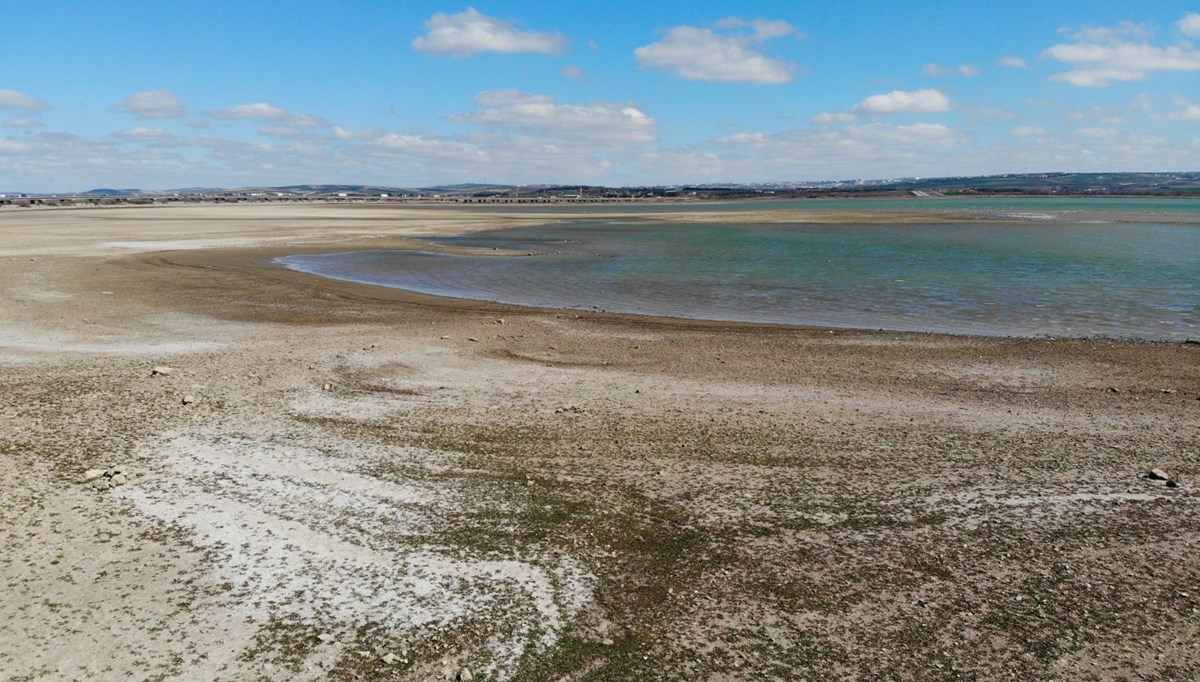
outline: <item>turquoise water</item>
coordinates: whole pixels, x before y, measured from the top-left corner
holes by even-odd
[[[418,252],[376,251],[286,257],[279,261],[291,268],[326,276],[441,295],[549,307],[563,307],[709,319],[996,335],[1110,337],[1180,340],[1200,336],[1200,224],[1143,222],[1097,223],[1071,222],[1060,214],[1041,222],[966,222],[918,224],[853,224],[688,225],[596,219],[568,221],[537,227],[487,232],[440,240],[439,244],[518,250],[534,256],[456,256]]]

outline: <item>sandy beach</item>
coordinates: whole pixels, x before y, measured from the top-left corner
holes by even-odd
[[[7,476],[0,490],[0,679],[399,680],[1197,679],[1200,661],[1200,344],[998,338],[705,322],[458,301],[317,278],[271,264],[275,256],[368,248],[429,248],[425,238],[546,221],[534,212],[462,207],[291,204],[0,210],[0,452]],[[945,220],[916,214],[751,214],[730,210],[655,216],[677,221]]]

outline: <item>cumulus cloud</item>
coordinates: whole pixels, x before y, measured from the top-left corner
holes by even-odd
[[[914,91],[902,91],[898,90],[885,94],[870,96],[852,108],[853,113],[866,114],[925,113],[940,112],[949,110],[951,103],[949,98],[941,91],[934,89],[923,89]]]
[[[552,140],[559,144],[584,144],[597,147],[653,142],[657,137],[656,120],[632,105],[607,102],[595,102],[583,105],[558,103],[550,96],[511,90],[483,92],[476,99],[476,104],[483,108],[475,112],[453,116],[451,120],[480,124],[493,128],[526,134],[545,140]]]
[[[1044,128],[1031,126],[1019,126],[1009,131],[1009,135],[1016,137],[1038,137],[1048,135],[1048,131]]]
[[[177,118],[184,114],[183,105],[171,91],[165,89],[138,92],[130,95],[120,102],[112,107],[113,110],[133,114],[139,119],[148,120]]]
[[[794,66],[787,62],[764,55],[753,47],[768,40],[798,33],[788,22],[762,19],[748,22],[738,18],[729,18],[719,23],[717,28],[739,30],[743,33],[732,35],[719,34],[712,29],[689,26],[680,26],[669,29],[663,40],[636,48],[633,53],[642,68],[665,70],[678,77],[690,80],[743,82],[763,84],[777,84],[791,81]]]
[[[966,77],[977,77],[981,72],[980,68],[973,64],[964,64],[957,66],[944,66],[934,63],[929,63],[922,66],[922,74],[929,76],[935,76],[960,75]]]
[[[6,120],[3,125],[8,128],[19,129],[27,129],[40,128],[45,126],[45,124],[37,120],[24,118]]]
[[[1004,56],[999,59],[997,63],[1002,66],[1009,68],[1023,69],[1028,67],[1028,64],[1024,58],[1017,56]]]
[[[1070,70],[1051,76],[1051,80],[1065,82],[1078,87],[1104,87],[1117,82],[1143,81],[1153,72],[1177,72],[1200,71],[1200,51],[1187,42],[1163,47],[1150,44],[1151,33],[1145,26],[1124,22],[1115,27],[1086,27],[1071,34],[1074,42],[1057,44],[1043,50],[1040,57],[1069,65]],[[1180,22],[1180,29],[1184,29],[1186,18]]]
[[[277,120],[286,118],[291,115],[287,111],[264,102],[237,105],[212,111],[208,114],[215,118],[241,120],[247,119],[260,120]]]
[[[21,111],[27,113],[34,113],[43,111],[50,108],[48,104],[29,95],[13,90],[0,90],[0,109],[7,109]]]
[[[810,118],[811,123],[824,126],[852,122],[858,119],[858,115],[848,112],[822,112]]]
[[[131,130],[113,133],[113,137],[125,141],[136,142],[153,143],[170,142],[176,140],[175,136],[164,129],[158,128],[137,127]]]
[[[1180,32],[1187,37],[1200,38],[1200,13],[1193,12],[1189,12],[1180,20],[1176,24]]]
[[[411,45],[415,49],[439,55],[455,57],[466,57],[485,52],[509,53],[535,53],[555,55],[560,53],[567,47],[567,40],[562,34],[520,30],[510,21],[487,16],[470,7],[466,11],[456,14],[436,13],[425,23],[428,33],[413,40]]]
[[[1159,120],[1200,122],[1200,104],[1196,104],[1180,103],[1180,109],[1153,117]]]

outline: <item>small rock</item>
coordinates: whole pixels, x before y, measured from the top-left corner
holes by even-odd
[[[468,341],[473,342],[478,342],[479,340],[479,339],[474,337],[470,337],[469,336]]]
[[[122,473],[118,473],[113,476],[110,480],[111,485],[115,487],[123,485],[128,482],[126,475]]]
[[[1176,488],[1180,486],[1176,481],[1172,479],[1168,479],[1164,485],[1168,488]]]
[[[1170,395],[1175,393],[1176,391],[1175,389],[1165,388],[1160,391],[1164,394]]]
[[[608,646],[613,646],[615,642],[614,641],[614,640],[610,638],[606,638],[601,641],[601,645]]]
[[[90,482],[104,475],[104,470],[96,469],[88,469],[83,475],[81,482],[84,483]]]
[[[473,675],[469,668],[464,668],[459,671],[456,679],[460,682],[471,682],[473,679]]]
[[[182,401],[181,401],[183,405],[189,405],[197,401],[193,395],[188,394],[183,396]]]
[[[1170,480],[1170,477],[1167,473],[1160,469],[1151,469],[1143,475],[1143,478],[1150,480],[1160,480],[1165,481]]]
[[[1106,391],[1110,393],[1120,393],[1120,391],[1117,387],[1110,386],[1106,388]]]
[[[390,665],[396,661],[398,657],[394,654],[389,652],[383,655],[380,660],[384,663]]]
[[[321,633],[317,635],[317,639],[322,643],[329,643],[335,640],[334,636],[328,633]]]
[[[100,477],[92,481],[92,485],[96,488],[100,490],[105,490],[111,487],[110,479],[104,477]]]
[[[165,366],[157,366],[152,369],[151,374],[153,376],[169,376],[175,371],[173,368]]]
[[[323,389],[324,391],[328,391],[332,390],[333,387],[331,383],[327,382],[323,384]]]

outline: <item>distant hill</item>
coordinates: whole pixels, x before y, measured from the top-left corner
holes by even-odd
[[[141,195],[142,190],[136,189],[121,189],[99,188],[90,190],[80,193],[85,196],[97,196],[120,197],[129,197]]]

